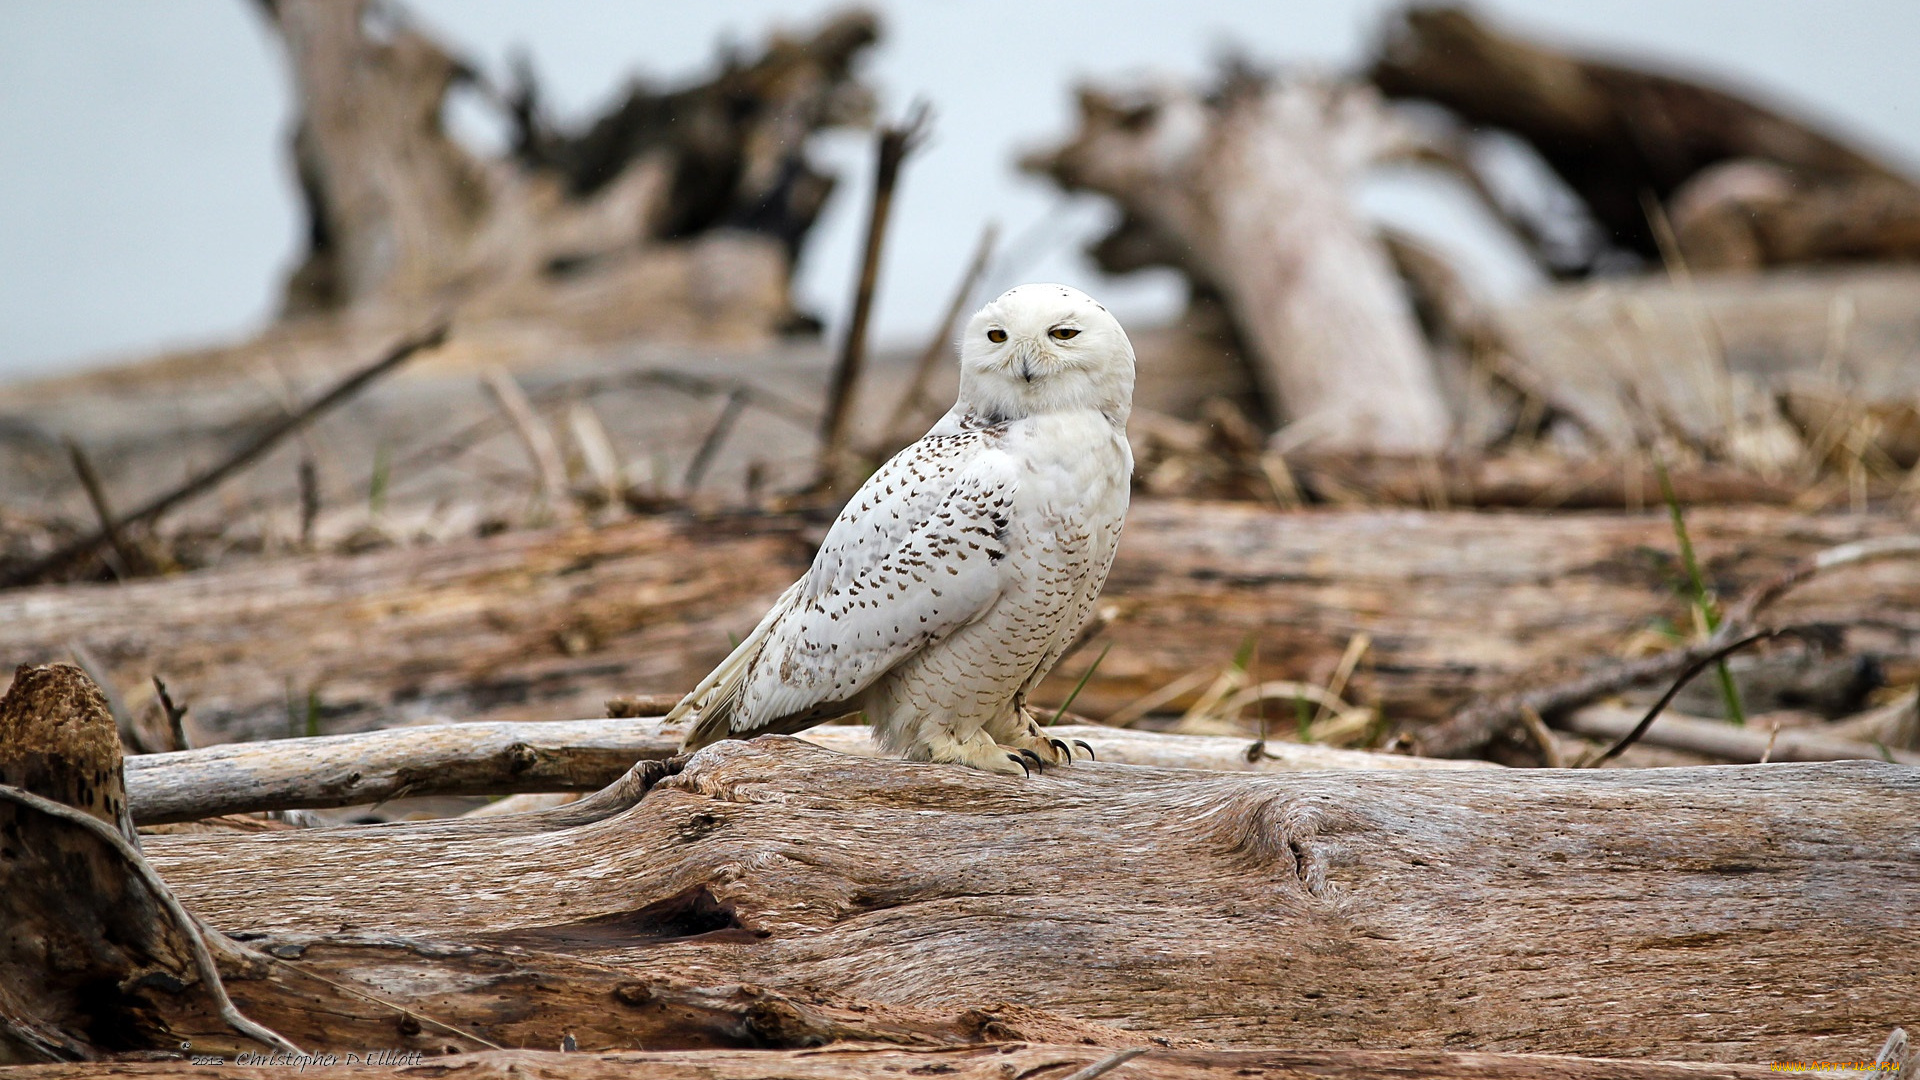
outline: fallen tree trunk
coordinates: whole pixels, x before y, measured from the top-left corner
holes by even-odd
[[[522,67],[512,102],[416,25],[363,0],[264,0],[259,6],[285,46],[299,113],[292,151],[308,218],[308,251],[286,284],[286,314],[303,316],[484,295],[480,309],[631,328],[632,286],[652,274],[640,253],[642,245],[727,229],[764,235],[771,251],[743,248],[735,256],[722,292],[772,292],[747,314],[771,325],[791,316],[784,296],[791,263],[834,183],[810,162],[806,143],[819,128],[864,120],[871,94],[852,77],[854,59],[878,37],[877,21],[869,12],[845,11],[806,37],[778,38],[752,59],[729,54],[714,82],[667,93],[637,83],[616,107],[577,133],[559,131],[542,112],[530,71]],[[441,119],[451,91],[464,83],[517,128],[511,160],[479,156],[448,134]],[[577,278],[602,282],[597,296]]]
[[[1638,740],[1643,743],[1687,751],[1734,762],[1752,763],[1761,761],[1796,762],[1860,760],[1883,760],[1909,766],[1920,766],[1920,753],[1841,738],[1814,730],[1792,728],[1770,731],[1753,727],[1737,727],[1725,722],[1662,714]],[[1638,725],[1646,711],[1605,705],[1582,708],[1552,722],[1555,726],[1570,733],[1611,742],[1627,735]]]
[[[1920,770],[1874,764],[1535,774],[1499,770],[1250,777],[1083,762],[1028,779],[838,754],[787,737],[721,744],[663,769],[639,768],[598,813],[220,836],[150,836],[145,857],[106,822],[6,786],[9,853],[0,862],[11,925],[58,926],[118,946],[91,950],[85,970],[15,933],[0,1024],[9,1061],[60,1060],[181,1049],[212,1056],[368,1052],[441,1054],[535,1044],[585,1050],[804,1047],[846,1041],[929,1048],[1015,1042],[1137,1047],[1206,1066],[1189,1051],[1304,1042],[1390,1049],[1581,1053],[1739,1060],[1863,1057],[1910,1000],[1920,871],[1909,822],[1920,805]],[[85,730],[99,749],[56,752],[102,782],[51,787],[89,804],[117,788],[111,717],[77,668],[25,670],[0,709],[12,746],[38,752],[37,730]],[[1443,1060],[1488,1075],[1523,1075],[1524,1061]],[[57,849],[103,857],[66,860],[58,883],[33,860]],[[1296,1057],[1337,1069],[1415,1059]],[[1838,1004],[1813,991],[1844,977],[1850,994]]]
[[[627,1080],[638,1075],[681,1080],[837,1080],[900,1075],[935,1075],[954,1080],[1004,1080],[1008,1077],[1058,1076],[1065,1080],[1112,1058],[1107,1051],[1082,1045],[993,1045],[911,1050],[860,1045],[780,1052],[752,1050],[599,1054],[520,1050],[468,1054],[432,1060],[429,1067],[466,1080]],[[1151,1076],[1165,1080],[1224,1080],[1254,1075],[1280,1080],[1376,1080],[1381,1077],[1418,1077],[1422,1080],[1762,1080],[1779,1074],[1764,1065],[1714,1065],[1505,1054],[1352,1050],[1273,1050],[1227,1051],[1157,1049],[1115,1080]],[[35,1066],[16,1070],[17,1080],[101,1080],[178,1075],[178,1066],[154,1063],[117,1063],[80,1066]],[[391,1065],[351,1064],[342,1056],[324,1069],[328,1076],[391,1076]],[[286,1065],[226,1066],[218,1075],[243,1080],[279,1080]]]
[[[1562,51],[1493,28],[1456,6],[1410,6],[1395,17],[1381,38],[1370,73],[1371,81],[1389,96],[1429,99],[1450,108],[1471,124],[1503,128],[1526,140],[1585,203],[1598,227],[1595,245],[1582,252],[1553,251],[1541,244],[1532,245],[1545,268],[1569,275],[1587,272],[1608,243],[1620,245],[1657,264],[1662,257],[1643,199],[1649,195],[1665,203],[1702,170],[1741,158],[1761,161],[1817,183],[1835,178],[1867,179],[1912,190],[1912,183],[1872,157],[1809,124],[1722,90],[1680,77]],[[1911,232],[1881,229],[1886,254],[1909,254]],[[1878,254],[1865,246],[1846,254]]]
[[[1447,456],[1421,459],[1324,455],[1289,455],[1285,461],[1300,489],[1330,502],[1397,505],[1439,509],[1473,507],[1536,510],[1642,510],[1663,505],[1656,467],[1649,461],[1571,460],[1556,456]],[[1726,504],[1804,506],[1808,500],[1807,484],[1763,478],[1750,471],[1728,466],[1701,465],[1670,470],[1669,480],[1680,503],[1689,506]]]
[[[599,714],[607,697],[640,691],[681,694],[708,671],[810,560],[809,523],[798,517],[648,519],[591,530],[532,531],[354,556],[297,557],[111,586],[72,586],[0,592],[0,654],[28,663],[60,660],[75,641],[99,658],[135,712],[151,708],[150,676],[159,674],[189,711],[186,723],[194,745],[463,719],[497,721],[571,719]],[[1371,638],[1346,700],[1381,707],[1391,721],[1413,724],[1449,715],[1473,697],[1548,681],[1611,659],[1631,638],[1661,621],[1684,626],[1689,616],[1670,525],[1663,514],[1495,514],[1341,511],[1282,514],[1253,505],[1141,500],[1132,509],[1104,602],[1114,618],[1098,642],[1067,660],[1037,696],[1043,706],[1062,702],[1108,642],[1113,646],[1074,703],[1076,713],[1100,719],[1182,677],[1227,664],[1250,639],[1258,646],[1258,677],[1325,684],[1358,633]],[[1781,622],[1830,624],[1840,651],[1878,658],[1892,684],[1920,679],[1920,564],[1907,559],[1842,570],[1790,595],[1776,613]],[[1816,551],[1862,538],[1910,533],[1912,527],[1891,515],[1811,516],[1764,508],[1695,509],[1687,520],[1711,589],[1735,597]]]
[[[127,794],[136,824],[162,824],[236,813],[359,805],[406,797],[597,791],[617,781],[638,761],[663,761],[678,754],[684,726],[663,727],[658,718],[526,723],[479,723],[421,726],[337,736],[226,744],[195,750],[137,756],[127,760]],[[1089,725],[1061,725],[1048,729],[1057,738],[1087,740],[1102,761],[1172,768],[1264,772],[1333,769],[1462,768],[1479,763],[1382,754],[1295,743],[1133,731]],[[804,740],[844,753],[877,755],[865,726],[824,726],[804,733]]]
[[[1080,128],[1064,146],[1027,158],[1023,168],[1048,175],[1067,190],[1093,190],[1117,200],[1127,216],[1121,235],[1102,244],[1103,264],[1115,272],[1163,262],[1182,268],[1202,290],[1224,298],[1270,413],[1299,425],[1294,434],[1326,450],[1419,454],[1439,451],[1449,438],[1449,414],[1412,310],[1385,252],[1351,204],[1350,183],[1367,165],[1402,148],[1406,138],[1368,88],[1297,78],[1267,80],[1238,72],[1206,98],[1191,89],[1167,86],[1125,97],[1082,89]]]
[[[1689,269],[1753,271],[1772,266],[1845,261],[1912,261],[1920,258],[1920,188],[1907,180],[1878,175],[1808,176],[1766,161],[1739,159],[1704,170],[1675,192],[1670,210],[1676,241]]]
[[[256,834],[146,837],[150,856],[184,900],[214,925],[271,949],[339,932],[499,949],[533,986],[558,984],[555,958],[697,987],[741,982],[781,995],[948,1013],[1002,1001],[1074,1021],[1235,1048],[1279,1043],[1754,1061],[1867,1056],[1911,1007],[1920,938],[1920,851],[1910,824],[1920,809],[1920,769],[1872,763],[1536,773],[1484,771],[1243,776],[1082,763],[1027,780],[832,753],[794,739],[771,738],[708,748],[627,811],[561,831],[488,835],[486,822],[455,822]],[[391,954],[327,969],[330,977],[405,993]],[[557,1045],[558,1026],[511,1034],[524,1044]],[[484,1014],[446,1020],[499,1043]],[[269,1021],[250,985],[236,982],[236,1000]],[[462,1045],[436,1029],[400,1045]]]

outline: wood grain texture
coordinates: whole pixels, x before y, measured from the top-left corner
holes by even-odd
[[[434,1058],[408,1068],[342,1064],[325,1067],[323,1075],[346,1077],[458,1077],[462,1080],[625,1080],[638,1076],[668,1080],[839,1080],[863,1077],[936,1076],[954,1080],[1060,1080],[1109,1056],[1106,1050],[1079,1046],[1002,1044],[925,1050],[856,1045],[780,1052],[742,1050],[694,1052],[591,1054],[517,1050]],[[1763,1065],[1716,1065],[1504,1054],[1333,1050],[1232,1051],[1157,1050],[1108,1074],[1116,1080],[1215,1080],[1252,1076],[1283,1080],[1381,1080],[1387,1078],[1434,1080],[1759,1080],[1780,1075]],[[219,1077],[234,1080],[277,1080],[287,1074],[287,1065],[193,1067],[167,1063],[102,1063],[83,1066],[34,1066],[8,1073],[19,1080],[106,1080],[142,1077]]]
[[[729,982],[948,1012],[1000,1001],[1149,1035],[1199,1038],[1221,1047],[1296,1045],[1572,1054],[1742,1062],[1855,1057],[1912,1016],[1920,970],[1920,770],[1875,762],[1618,771],[1218,774],[1083,763],[1028,780],[832,753],[797,740],[773,738],[711,746],[625,813],[564,831],[489,835],[483,823],[438,823],[260,834],[147,837],[151,856],[190,907],[228,933],[379,933],[553,952],[700,985]]]
[[[68,641],[80,641],[101,660],[136,709],[158,673],[187,706],[195,745],[304,733],[309,692],[324,734],[445,720],[570,720],[599,713],[606,697],[637,692],[684,693],[719,660],[811,558],[808,523],[791,517],[638,520],[593,530],[526,532],[360,555],[301,557],[111,586],[73,586],[0,592],[0,655],[37,663],[64,658]],[[1257,643],[1259,676],[1325,683],[1355,634],[1369,633],[1373,645],[1355,674],[1350,699],[1380,704],[1392,721],[1418,722],[1447,715],[1473,696],[1611,661],[1628,639],[1659,620],[1688,624],[1670,526],[1662,514],[1486,514],[1364,510],[1279,513],[1259,506],[1142,499],[1133,506],[1103,601],[1116,611],[1109,653],[1073,707],[1096,720],[1189,673],[1226,664],[1251,637]],[[1687,519],[1711,588],[1726,598],[1773,577],[1804,556],[1842,542],[1913,531],[1896,515],[1805,515],[1769,508],[1699,508]],[[1845,569],[1796,591],[1774,612],[1782,621],[1831,623],[1845,651],[1881,656],[1892,682],[1915,677],[1920,646],[1920,562],[1906,560]],[[1065,660],[1037,697],[1044,707],[1064,700],[1105,642]]]

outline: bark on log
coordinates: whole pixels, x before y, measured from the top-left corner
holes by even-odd
[[[634,1052],[599,1054],[520,1050],[468,1054],[432,1059],[426,1067],[468,1080],[626,1080],[638,1076],[677,1080],[839,1080],[898,1075],[935,1075],[954,1080],[1005,1080],[1009,1077],[1068,1076],[1112,1057],[1106,1050],[1066,1045],[993,1044],[955,1048],[903,1049],[864,1046],[785,1051]],[[1151,1076],[1165,1080],[1218,1080],[1254,1076],[1278,1080],[1377,1080],[1382,1077],[1417,1077],[1421,1080],[1766,1080],[1780,1074],[1763,1065],[1708,1065],[1510,1054],[1352,1050],[1269,1050],[1225,1051],[1157,1049],[1114,1080]],[[155,1063],[107,1063],[84,1066],[36,1066],[9,1074],[19,1080],[99,1080],[180,1075],[179,1066]],[[282,1080],[286,1065],[226,1066],[213,1075],[240,1080]],[[329,1077],[391,1077],[392,1066],[350,1065],[343,1062],[324,1068]]]
[[[1369,163],[1401,149],[1405,136],[1366,88],[1295,78],[1273,81],[1240,74],[1208,99],[1189,88],[1167,85],[1125,98],[1083,88],[1079,129],[1068,143],[1025,160],[1023,168],[1050,176],[1066,190],[1095,190],[1116,200],[1128,216],[1121,237],[1141,240],[1137,246],[1110,239],[1102,250],[1110,270],[1164,262],[1179,266],[1201,289],[1223,296],[1271,413],[1302,425],[1297,432],[1322,449],[1406,453],[1437,452],[1449,437],[1449,416],[1411,308],[1386,254],[1350,204],[1350,183]]]
[[[158,673],[185,706],[195,746],[302,733],[311,691],[321,732],[332,734],[455,718],[495,721],[570,719],[598,714],[607,697],[639,691],[681,694],[718,661],[810,559],[807,521],[789,517],[637,520],[595,530],[531,531],[353,556],[298,557],[113,586],[73,586],[0,592],[0,654],[32,663],[59,660],[76,640],[101,660],[136,711]],[[1615,656],[1631,638],[1660,620],[1688,624],[1670,525],[1663,514],[1485,514],[1334,510],[1284,514],[1251,505],[1137,500],[1104,599],[1117,616],[1103,636],[1113,647],[1073,706],[1077,713],[1100,719],[1182,677],[1226,664],[1253,636],[1261,678],[1326,683],[1356,633],[1373,641],[1346,697],[1410,724],[1448,715],[1473,696],[1551,680]],[[1833,624],[1847,653],[1879,657],[1894,685],[1920,676],[1920,563],[1905,559],[1845,569],[1790,595],[1776,614],[1782,622]],[[1805,516],[1783,510],[1698,508],[1687,519],[1711,589],[1734,597],[1819,550],[1863,538],[1912,532],[1897,516]],[[1046,707],[1064,700],[1104,644],[1072,656],[1037,698]]]
[[[471,723],[400,728],[351,735],[226,744],[197,750],[136,756],[127,761],[127,792],[133,820],[142,825],[186,821],[227,814],[365,804],[412,796],[597,791],[616,781],[638,761],[663,761],[678,754],[684,726],[665,727],[655,718],[519,723]],[[1059,725],[1048,730],[1061,739],[1086,739],[1102,761],[1172,768],[1260,772],[1338,769],[1460,768],[1478,763],[1383,754],[1285,742],[1131,731],[1090,725]],[[865,726],[823,726],[803,734],[805,740],[843,753],[878,755]]]
[[[792,738],[711,746],[626,812],[563,831],[487,836],[485,823],[459,822],[255,834],[147,837],[152,859],[211,923],[271,948],[341,931],[528,952],[529,971],[552,962],[538,953],[690,985],[749,984],[780,994],[951,1013],[998,1001],[1147,1036],[1202,1038],[1222,1048],[1282,1044],[1589,1054],[1746,1062],[1868,1056],[1895,1023],[1910,1022],[1920,943],[1919,769],[1869,762],[1655,770],[1227,775],[1082,762],[1027,780],[832,753]],[[401,996],[416,982],[391,971],[378,985]],[[514,1031],[513,1038],[553,1046],[560,1031]],[[491,1039],[485,1016],[459,1016]]]
[[[1587,205],[1607,244],[1625,248],[1656,264],[1662,257],[1642,200],[1647,192],[1664,203],[1704,169],[1736,159],[1759,159],[1811,179],[1855,177],[1911,187],[1911,183],[1877,160],[1806,123],[1722,90],[1680,77],[1557,50],[1490,27],[1460,7],[1415,5],[1400,12],[1383,33],[1369,76],[1388,96],[1422,98],[1444,104],[1470,123],[1506,129],[1526,140]],[[1571,259],[1541,250],[1543,266],[1567,275],[1589,271],[1603,247]]]

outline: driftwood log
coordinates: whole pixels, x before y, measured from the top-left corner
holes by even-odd
[[[1910,822],[1920,806],[1920,770],[1873,763],[1527,774],[1502,770],[1235,775],[1084,762],[1022,780],[839,753],[772,736],[638,769],[623,782],[558,814],[240,835],[146,836],[144,857],[103,820],[9,793],[4,902],[11,923],[95,936],[85,969],[12,933],[0,1026],[12,1062],[187,1053],[286,1065],[289,1053],[434,1055],[517,1046],[707,1052],[650,1060],[712,1077],[791,1067],[794,1058],[747,1060],[712,1052],[881,1042],[945,1072],[979,1063],[977,1043],[1078,1065],[1121,1059],[1075,1047],[1138,1047],[1195,1076],[1261,1066],[1276,1044],[1349,1048],[1273,1056],[1274,1064],[1327,1077],[1400,1066],[1434,1076],[1674,1076],[1667,1066],[1509,1058],[1538,1053],[1720,1061],[1863,1060],[1912,1005],[1920,854]],[[113,721],[77,668],[22,670],[0,713],[10,735],[66,725],[99,745],[65,752],[115,789]],[[856,1075],[875,1060],[826,1053],[797,1075]],[[537,1056],[469,1061],[567,1077],[576,1064]],[[40,868],[59,849],[63,878]],[[51,785],[86,804],[88,790]]]
[[[795,1051],[728,1051],[565,1053],[522,1050],[474,1053],[438,1058],[399,1075],[453,1075],[465,1080],[625,1080],[637,1076],[693,1080],[843,1080],[878,1076],[931,1075],[953,1080],[1005,1080],[1009,1077],[1089,1077],[1103,1073],[1083,1073],[1113,1059],[1107,1050],[1076,1046],[995,1043],[977,1046],[908,1049],[873,1046],[828,1047]],[[1118,1080],[1149,1076],[1171,1080],[1224,1080],[1252,1075],[1280,1080],[1374,1080],[1381,1077],[1419,1077],[1423,1080],[1766,1080],[1780,1073],[1761,1065],[1707,1065],[1508,1054],[1350,1050],[1278,1050],[1226,1051],[1153,1049],[1150,1057],[1115,1075]],[[96,1080],[180,1075],[179,1066],[147,1063],[28,1066],[9,1074],[21,1080]],[[217,1075],[235,1080],[279,1080],[288,1065],[224,1066]],[[324,1066],[327,1076],[363,1077],[396,1075],[392,1065],[350,1064],[339,1054],[337,1063]]]
[[[240,743],[129,758],[126,776],[130,811],[136,824],[168,823],[236,813],[365,804],[412,796],[596,791],[616,782],[638,761],[665,761],[678,753],[683,727],[663,727],[658,717],[565,722],[430,725],[337,736]],[[1286,742],[1134,731],[1072,723],[1049,728],[1058,738],[1087,740],[1102,761],[1172,768],[1255,772],[1472,767],[1480,763],[1382,754]],[[805,733],[804,740],[845,753],[877,755],[865,726],[824,726]]]
[[[1410,6],[1391,21],[1378,46],[1369,77],[1389,97],[1430,99],[1449,108],[1470,124],[1504,129],[1527,141],[1584,202],[1599,230],[1585,251],[1533,245],[1545,268],[1566,275],[1584,274],[1613,245],[1657,263],[1663,256],[1644,200],[1647,195],[1667,204],[1700,178],[1688,198],[1687,256],[1708,265],[1754,265],[1853,257],[1913,256],[1914,185],[1886,164],[1803,121],[1728,92],[1683,77],[1562,51],[1488,26],[1462,7]],[[1770,220],[1753,222],[1745,235],[1728,240],[1726,216],[1740,214],[1743,198],[1769,199],[1782,182],[1819,189],[1792,228]],[[1767,170],[1767,183],[1728,177],[1710,185],[1703,172],[1737,162]]]
[[[1756,270],[1771,266],[1826,262],[1920,259],[1920,185],[1885,175],[1808,176],[1767,161],[1742,159],[1705,169],[1674,194],[1670,214],[1679,249],[1689,267],[1718,270]]]
[[[0,653],[19,663],[62,660],[76,641],[98,658],[137,716],[158,723],[149,680],[158,673],[183,705],[194,745],[455,720],[569,720],[599,714],[607,697],[636,691],[681,694],[716,662],[810,560],[812,525],[800,517],[638,520],[602,528],[530,531],[352,556],[297,557],[127,583],[0,592]],[[1112,646],[1072,708],[1098,720],[1184,676],[1225,665],[1252,638],[1259,678],[1326,683],[1357,633],[1372,638],[1346,696],[1409,725],[1446,716],[1474,697],[1604,664],[1651,625],[1689,623],[1671,529],[1663,513],[1546,515],[1337,511],[1281,513],[1248,505],[1137,500],[1104,600],[1113,619],[1099,640],[1069,659],[1038,697],[1048,707],[1063,701],[1109,641]],[[1775,612],[1781,622],[1831,624],[1844,652],[1878,657],[1892,685],[1920,679],[1920,563],[1906,559],[1843,569],[1790,594]],[[1892,515],[1814,516],[1763,508],[1695,509],[1687,519],[1711,588],[1731,598],[1837,543],[1912,532]]]
[[[790,1000],[874,1006],[883,1018],[963,1015],[1004,1001],[1074,1027],[1238,1047],[1300,1045],[1566,1053],[1742,1062],[1869,1056],[1892,1026],[1912,1020],[1920,856],[1911,822],[1920,805],[1920,771],[1888,764],[1774,765],[1649,771],[1212,774],[1083,762],[1028,781],[838,754],[788,738],[709,747],[623,812],[557,831],[508,832],[503,819],[222,836],[147,836],[148,853],[185,902],[212,925],[278,957],[329,956],[328,977],[401,995],[419,986],[418,1013],[501,1044],[556,1046],[570,1024],[582,1050],[615,1048],[650,1016],[651,990],[617,994],[623,982],[683,987],[745,984]],[[240,1007],[295,1041],[378,1032],[405,1047],[472,1046],[431,1025],[411,1036],[392,1012],[356,1022],[278,1006],[271,982],[232,982]],[[541,1014],[567,992],[627,1007]],[[525,1011],[501,1018],[495,994],[524,986]]]
[[[761,293],[742,306],[763,319],[783,318],[790,265],[834,183],[808,160],[807,142],[819,128],[860,121],[870,108],[870,93],[853,79],[852,62],[878,35],[876,19],[864,12],[843,12],[803,39],[776,38],[758,57],[729,59],[712,82],[668,92],[637,83],[615,108],[576,132],[560,129],[543,112],[531,73],[523,65],[509,94],[392,9],[357,0],[263,0],[260,6],[285,47],[299,111],[292,152],[308,217],[308,251],[286,285],[286,313],[301,315],[480,297],[468,310],[482,314],[539,314],[617,328],[636,288],[651,293],[682,267],[648,249],[657,241],[682,241],[724,230],[765,240],[717,253],[692,275],[718,276],[708,300],[733,292]],[[449,93],[465,87],[515,125],[514,152],[504,160],[478,156],[453,138],[441,121]]]
[[[1662,714],[1641,738],[1643,742],[1735,762],[1794,761],[1883,760],[1920,768],[1920,752],[1837,737],[1815,730],[1790,728],[1773,731],[1736,727],[1725,722]],[[1613,742],[1636,728],[1645,711],[1601,705],[1579,709],[1556,721],[1557,727],[1573,734]]]
[[[1202,290],[1223,298],[1270,413],[1299,425],[1294,436],[1327,450],[1428,454],[1445,446],[1450,419],[1415,317],[1385,251],[1352,205],[1351,183],[1366,166],[1406,149],[1408,134],[1387,115],[1369,88],[1301,78],[1269,79],[1236,71],[1211,95],[1169,83],[1125,95],[1082,89],[1079,129],[1065,145],[1026,158],[1024,168],[1047,175],[1068,190],[1092,190],[1113,198],[1126,214],[1120,231],[1096,251],[1103,265],[1116,272],[1157,264],[1178,266]]]

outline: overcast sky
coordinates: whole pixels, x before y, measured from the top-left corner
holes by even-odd
[[[0,375],[49,371],[245,334],[267,318],[301,225],[283,156],[289,97],[277,48],[245,0],[0,0]],[[921,94],[939,111],[934,141],[906,172],[878,303],[880,338],[921,340],[987,219],[1025,251],[998,284],[1049,278],[1088,287],[1128,319],[1158,318],[1177,302],[1177,287],[1163,275],[1103,282],[1077,254],[1080,241],[1097,230],[1105,211],[1093,200],[1068,201],[1010,168],[1015,151],[1065,133],[1071,120],[1070,86],[1081,77],[1113,78],[1150,69],[1197,76],[1228,46],[1261,59],[1339,67],[1357,62],[1388,4],[1382,0],[1102,0],[903,0],[880,3],[887,35],[868,66],[890,114]],[[1920,4],[1909,0],[1585,0],[1507,0],[1482,6],[1498,18],[1567,41],[1706,74],[1838,126],[1911,171],[1920,160]],[[835,5],[807,0],[708,0],[702,4],[597,0],[413,0],[407,6],[455,48],[494,73],[514,46],[528,49],[557,112],[578,116],[606,102],[635,70],[658,80],[699,78],[722,38],[750,45],[772,24],[804,25]],[[866,180],[869,140],[849,134],[822,147],[847,175],[798,274],[800,299],[836,325],[848,291]],[[1458,199],[1388,187],[1369,201],[1378,211],[1458,249],[1501,291],[1524,287],[1525,278]]]

